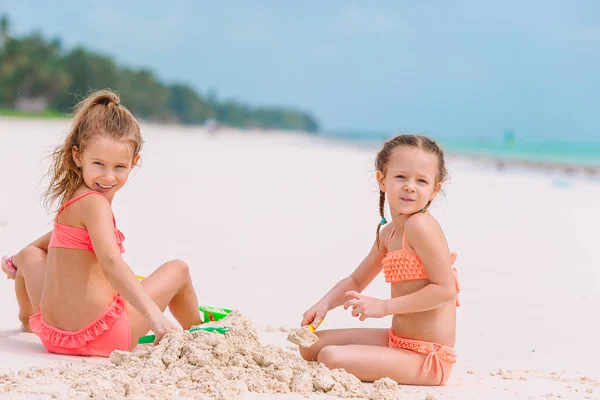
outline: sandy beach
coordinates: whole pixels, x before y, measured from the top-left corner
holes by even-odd
[[[289,347],[284,330],[299,325],[304,311],[359,264],[372,245],[378,217],[378,196],[372,164],[377,150],[297,133],[222,130],[213,136],[199,128],[142,124],[146,142],[140,167],[112,204],[119,227],[126,236],[124,257],[137,274],[146,275],[166,260],[180,258],[189,264],[200,303],[236,309],[252,319],[262,342]],[[434,388],[403,386],[397,392],[401,399],[528,399],[547,398],[576,399],[600,399],[600,349],[595,342],[600,332],[600,259],[598,239],[600,184],[597,179],[520,168],[498,169],[491,163],[448,157],[449,181],[431,210],[442,225],[452,250],[458,253],[457,267],[461,284],[456,351],[459,358],[448,385]],[[49,160],[43,157],[67,133],[69,121],[0,119],[1,178],[0,215],[0,254],[11,254],[51,229],[52,216],[43,209],[40,199]],[[12,281],[1,279],[0,290],[0,398],[50,398],[52,394],[32,387],[30,393],[12,392],[1,380],[3,373],[64,362],[107,365],[108,360],[48,355],[35,335],[20,332]],[[341,308],[330,312],[320,329],[348,327],[389,327],[390,318],[359,322]],[[381,298],[389,298],[389,286],[380,275],[364,293]],[[249,393],[247,399],[294,399],[301,395],[268,395]]]

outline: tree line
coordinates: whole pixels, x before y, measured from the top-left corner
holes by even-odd
[[[162,83],[153,72],[147,69],[136,69],[119,66],[112,57],[94,52],[81,46],[68,50],[64,49],[60,39],[47,39],[37,32],[18,37],[10,35],[10,21],[4,14],[0,19],[0,108],[16,109],[24,98],[42,104],[45,110],[70,113],[74,105],[92,89],[110,88],[118,92],[124,105],[141,119],[184,124],[201,124],[213,119],[220,124],[243,128],[287,129],[314,132],[319,131],[319,123],[311,113],[282,107],[255,107],[236,101],[219,101],[213,93],[205,96],[184,83]]]

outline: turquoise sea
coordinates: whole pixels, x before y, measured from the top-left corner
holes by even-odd
[[[552,163],[561,163],[579,166],[600,166],[600,140],[594,141],[576,140],[572,141],[562,140],[529,140],[516,138],[509,134],[497,140],[478,138],[469,139],[465,138],[449,138],[432,136],[432,138],[441,143],[447,153],[472,156],[482,156],[508,160],[519,160]],[[383,141],[393,136],[393,134],[377,133],[345,132],[324,133],[324,136],[343,140],[356,141],[375,146],[380,146]]]

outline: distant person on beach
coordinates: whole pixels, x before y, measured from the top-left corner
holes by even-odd
[[[445,236],[438,222],[427,210],[440,191],[447,176],[443,151],[435,142],[424,136],[400,135],[386,142],[376,158],[376,176],[380,190],[379,211],[381,218],[372,250],[354,271],[335,285],[328,293],[304,314],[301,326],[311,325],[316,329],[329,311],[341,305],[361,321],[393,315],[391,329],[338,329],[316,332],[320,340],[310,347],[299,350],[305,360],[321,362],[331,369],[342,368],[364,381],[374,381],[387,376],[401,384],[428,385],[442,385],[449,379],[456,357],[454,350],[459,287],[457,275],[453,265],[457,255],[450,252]],[[391,299],[377,299],[360,294],[383,269],[386,282],[391,283]],[[387,223],[384,211],[386,196],[391,215],[391,223]]]
[[[215,119],[211,118],[206,120],[204,125],[207,130],[209,134],[213,135],[216,134],[217,131],[219,127],[217,122]]]
[[[108,90],[101,90],[91,94],[77,105],[72,127],[63,144],[55,149],[50,170],[50,184],[45,194],[46,204],[50,206],[56,203],[60,206],[54,220],[54,229],[12,256],[3,258],[1,267],[9,279],[14,279],[20,319],[24,330],[36,332],[48,352],[63,354],[108,357],[113,350],[129,351],[135,347],[139,338],[151,330],[155,333],[155,344],[169,331],[179,329],[162,314],[167,305],[183,329],[188,329],[202,323],[197,300],[187,265],[181,260],[166,262],[140,283],[122,257],[124,236],[118,229],[112,211],[112,204],[115,194],[125,185],[132,170],[138,164],[143,141],[138,122],[122,104],[116,94]]]

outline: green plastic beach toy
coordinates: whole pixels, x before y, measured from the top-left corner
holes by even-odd
[[[199,310],[203,313],[203,321],[206,323],[210,321],[218,321],[222,319],[228,315],[232,311],[229,309],[227,309],[209,306],[199,306]]]
[[[211,321],[218,321],[226,317],[231,311],[230,309],[226,309],[210,306],[199,306],[199,310],[202,314],[204,323]],[[217,327],[197,327],[187,331],[191,332],[199,330],[204,330],[210,332],[217,332],[223,334],[229,331],[229,328]],[[155,335],[148,335],[139,337],[138,344],[144,344],[153,343],[155,339]]]
[[[192,332],[200,330],[203,330],[209,332],[216,332],[222,334],[224,334],[229,331],[229,328],[217,327],[197,327],[189,330],[186,332]],[[155,339],[155,335],[145,335],[147,336],[143,336],[138,339],[138,344],[146,344],[153,343]]]

